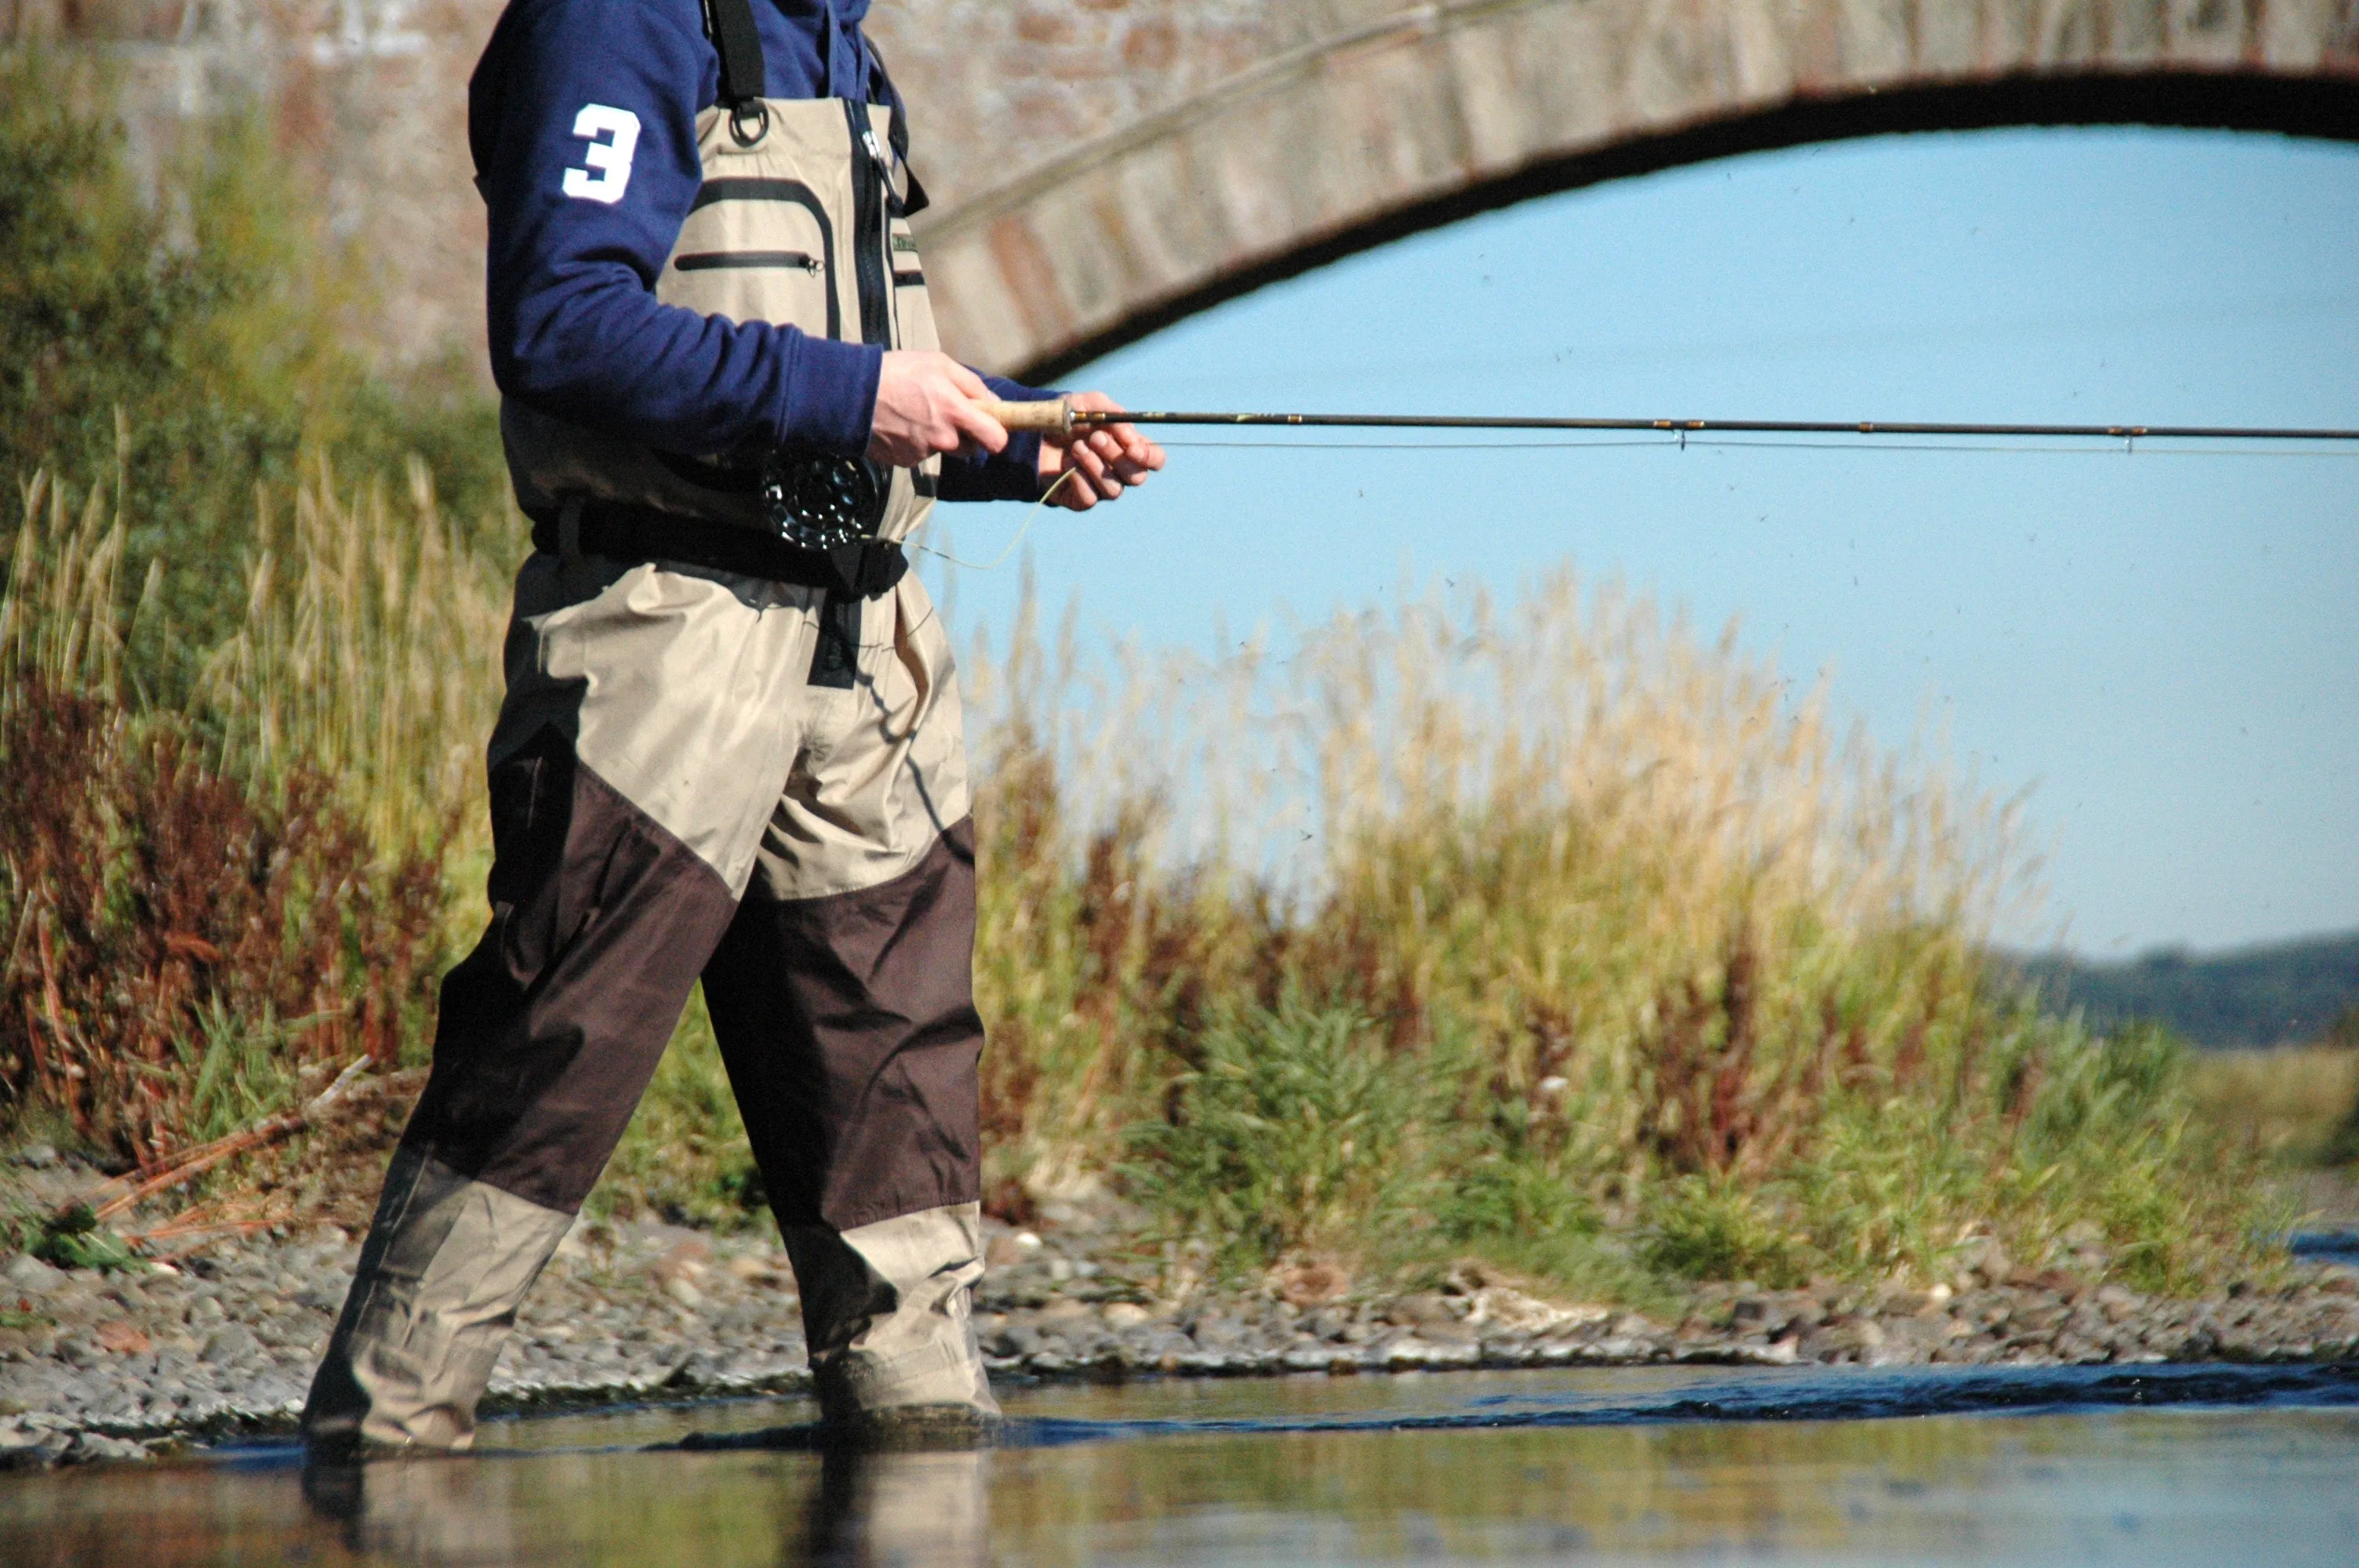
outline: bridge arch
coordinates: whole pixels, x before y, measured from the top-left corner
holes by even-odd
[[[919,220],[929,277],[947,343],[974,362],[1044,380],[1211,305],[1387,240],[1542,194],[1740,152],[1888,132],[2030,124],[2145,124],[2228,128],[2359,140],[2359,0],[1447,0],[1404,12],[1266,61]]]

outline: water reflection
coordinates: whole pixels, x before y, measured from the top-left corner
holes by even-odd
[[[1885,1379],[1662,1369],[1015,1390],[1006,1402],[1033,1443],[988,1452],[855,1454],[813,1451],[806,1403],[758,1401],[491,1423],[478,1456],[304,1470],[291,1447],[256,1446],[195,1462],[0,1478],[0,1563],[181,1564],[263,1562],[440,1565],[573,1562],[633,1568],[921,1563],[1514,1562],[2060,1563],[2344,1563],[2359,1532],[2359,1416],[2336,1388],[2252,1375],[2277,1408],[2131,1409],[1870,1420],[1778,1418],[1883,1398]],[[1760,1419],[1709,1421],[1680,1414],[1706,1407],[1756,1409]]]
[[[820,1486],[809,1511],[810,1525],[804,1559],[826,1568],[886,1568],[898,1564],[938,1563],[962,1568],[986,1563],[990,1558],[989,1453],[982,1451],[957,1453],[869,1453],[838,1450],[822,1455]]]
[[[313,1524],[295,1553],[329,1561],[324,1535],[348,1558],[429,1568],[485,1568],[556,1555],[587,1560],[635,1541],[642,1561],[652,1533],[664,1561],[683,1543],[683,1523],[647,1487],[644,1465],[621,1465],[641,1485],[623,1489],[642,1494],[622,1519],[608,1515],[621,1454],[558,1454],[522,1463],[493,1454],[468,1459],[423,1458],[302,1466],[299,1490]],[[891,1568],[919,1563],[978,1568],[990,1561],[990,1452],[886,1452],[830,1448],[809,1459],[768,1465],[769,1507],[748,1509],[738,1487],[688,1487],[705,1513],[725,1498],[730,1521],[722,1525],[723,1557],[749,1560],[761,1545],[759,1530],[734,1526],[765,1514],[775,1530],[775,1562],[827,1568]],[[566,1516],[599,1526],[578,1532],[566,1527]]]
[[[520,1557],[516,1466],[437,1458],[306,1465],[301,1472],[301,1496],[318,1520],[333,1528],[344,1550],[352,1555],[457,1568],[511,1563]]]

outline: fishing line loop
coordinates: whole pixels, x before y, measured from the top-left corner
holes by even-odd
[[[1049,504],[1060,490],[1081,471],[1077,468],[1069,467],[1048,488],[1027,513],[1016,533],[999,555],[988,563],[966,561],[929,545],[919,544],[916,546],[919,550],[944,560],[962,569],[991,571],[1003,565],[1021,544],[1033,522]]]

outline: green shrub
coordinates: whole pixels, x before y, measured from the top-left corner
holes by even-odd
[[[1782,1227],[1777,1215],[1756,1192],[1728,1179],[1690,1174],[1667,1184],[1658,1195],[1642,1235],[1640,1257],[1663,1273],[1697,1280],[1752,1281],[1763,1288],[1784,1289],[1800,1284],[1809,1277],[1809,1250],[1803,1239]]]
[[[397,381],[375,375],[345,330],[364,290],[364,258],[331,247],[316,228],[317,202],[290,180],[258,119],[232,115],[214,123],[167,155],[145,194],[125,167],[122,129],[108,112],[114,82],[92,59],[22,48],[0,51],[0,480],[21,485],[38,469],[84,484],[118,472],[128,481],[126,578],[137,581],[153,559],[168,563],[163,589],[185,651],[202,651],[234,631],[245,609],[240,555],[252,525],[255,485],[294,490],[307,449],[335,448],[353,472],[395,473],[412,453],[427,460],[465,524],[500,516],[506,492],[493,407],[458,358],[447,353]],[[150,687],[191,676],[171,644],[144,650]]]
[[[1405,1228],[1422,1228],[1433,1199],[1430,1146],[1444,1135],[1438,1118],[1448,1103],[1427,1062],[1389,1052],[1380,1029],[1347,1010],[1315,1010],[1290,997],[1274,1010],[1251,1007],[1217,1016],[1191,1041],[1197,1063],[1174,1080],[1170,1118],[1134,1127],[1125,1173],[1132,1191],[1161,1217],[1168,1238],[1208,1244],[1215,1270],[1236,1274],[1296,1256],[1358,1255]]]

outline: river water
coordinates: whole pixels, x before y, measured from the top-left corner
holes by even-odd
[[[285,1443],[223,1448],[183,1461],[0,1478],[0,1562],[7,1564],[312,1563],[683,1564],[919,1563],[2350,1563],[2359,1560],[2359,1369],[2148,1367],[2029,1370],[1640,1368],[1044,1387],[1006,1390],[1008,1440],[991,1451],[855,1455],[814,1451],[804,1400],[746,1400],[490,1422],[475,1456],[308,1472]]]

